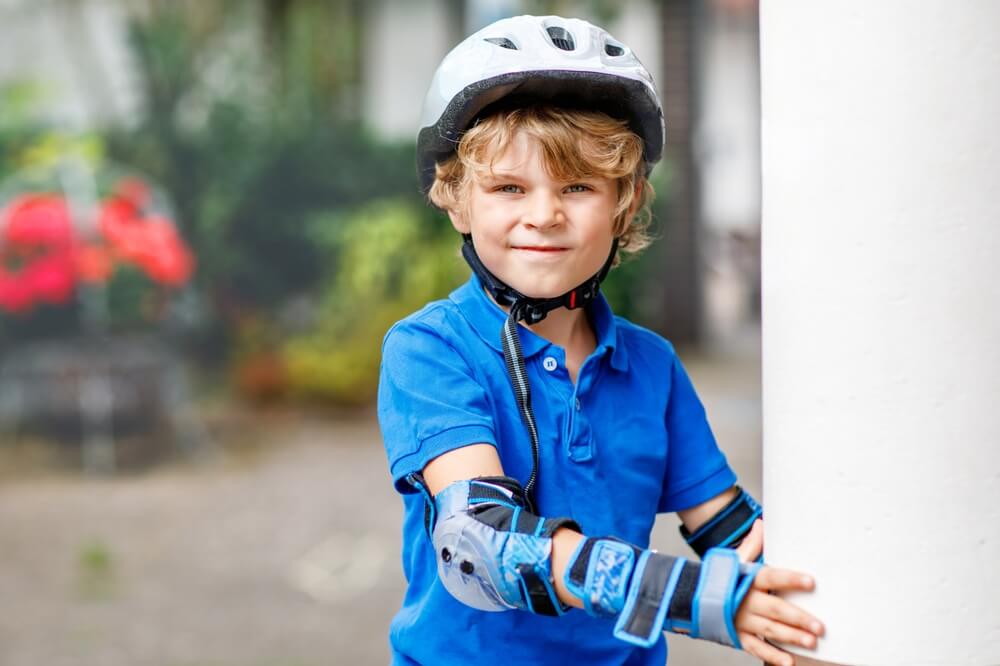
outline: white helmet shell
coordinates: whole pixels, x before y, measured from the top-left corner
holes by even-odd
[[[648,171],[661,157],[664,138],[663,113],[652,77],[631,50],[602,29],[580,19],[567,19],[555,16],[518,16],[497,21],[468,37],[451,51],[439,65],[425,99],[417,145],[418,166],[422,190],[427,193],[433,183],[436,164],[453,153],[463,132],[485,108],[500,101],[516,105],[541,103],[598,110],[626,121],[644,141],[644,157]]]

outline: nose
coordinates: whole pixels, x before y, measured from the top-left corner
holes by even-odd
[[[545,229],[565,222],[565,216],[562,209],[561,200],[558,194],[539,187],[533,192],[522,220],[524,224],[536,229]]]

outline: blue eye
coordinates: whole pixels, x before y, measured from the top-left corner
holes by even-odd
[[[506,185],[501,185],[496,188],[495,187],[495,191],[506,193],[519,193],[521,188],[519,186],[512,184],[504,184]]]
[[[566,189],[570,192],[581,192],[588,191],[592,188],[585,184],[580,183],[576,184],[569,185]]]

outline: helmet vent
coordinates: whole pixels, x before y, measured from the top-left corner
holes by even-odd
[[[624,55],[625,49],[618,45],[606,41],[604,48],[606,54],[613,57],[618,56]]]
[[[576,47],[571,33],[565,29],[557,26],[547,27],[547,31],[553,44],[559,49],[567,51],[573,51]]]
[[[503,37],[491,37],[489,38],[485,38],[485,42],[486,41],[499,46],[503,48],[514,50],[518,50],[518,48],[514,42],[507,38]]]

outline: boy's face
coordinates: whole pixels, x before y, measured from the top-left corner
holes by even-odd
[[[526,296],[538,298],[557,297],[576,287],[597,273],[608,258],[613,240],[613,217],[617,201],[616,182],[605,178],[589,178],[567,182],[556,181],[546,172],[537,140],[520,131],[504,153],[494,164],[493,173],[477,176],[468,190],[469,204],[464,212],[448,211],[453,225],[460,233],[471,233],[477,253],[487,269],[501,280]]]

